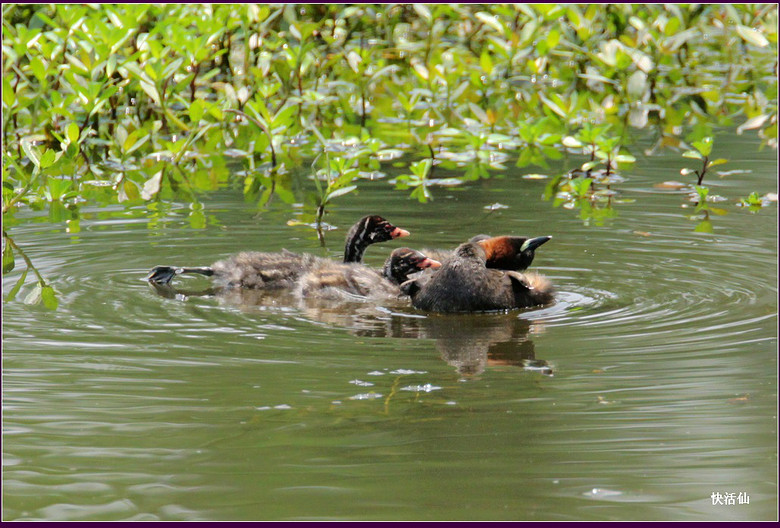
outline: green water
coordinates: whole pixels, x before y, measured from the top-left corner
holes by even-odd
[[[60,293],[56,312],[22,303],[32,283],[3,308],[3,520],[298,520],[302,519],[657,520],[772,520],[777,514],[777,205],[753,214],[732,204],[736,197],[777,191],[776,152],[759,152],[748,138],[735,136],[719,141],[737,174],[709,180],[713,194],[728,196],[727,215],[713,217],[713,234],[697,233],[682,193],[654,187],[655,182],[681,179],[679,153],[640,161],[619,187],[620,198],[636,200],[614,206],[617,216],[601,225],[586,225],[577,212],[540,200],[546,180],[496,179],[459,188],[435,189],[435,201],[421,207],[380,180],[338,200],[325,219],[334,226],[323,250],[311,230],[286,225],[297,211],[276,203],[258,215],[236,191],[225,190],[205,201],[206,229],[193,229],[182,203],[151,223],[141,209],[106,208],[87,211],[76,234],[31,213],[28,221],[8,233]],[[551,279],[558,291],[555,306],[507,314],[424,316],[404,303],[301,304],[286,296],[162,297],[142,279],[154,264],[205,265],[242,249],[307,251],[339,258],[346,230],[360,215],[380,213],[413,236],[368,249],[366,262],[377,266],[394,247],[451,247],[477,233],[554,236],[538,253],[533,267]],[[711,495],[747,493],[749,504],[713,505]],[[181,289],[196,290],[209,286],[205,278],[179,279]],[[6,294],[25,268],[21,261],[2,281]],[[508,207],[489,211],[484,207],[498,202]]]

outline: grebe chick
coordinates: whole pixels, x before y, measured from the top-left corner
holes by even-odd
[[[286,250],[279,252],[243,252],[215,263],[210,267],[187,267],[157,266],[152,269],[147,277],[148,281],[158,284],[168,284],[176,275],[193,273],[208,276],[213,276],[220,285],[230,287],[259,288],[286,288],[293,287],[300,276],[322,258],[311,255],[294,253]],[[370,244],[382,242],[400,237],[409,236],[409,232],[393,225],[379,215],[370,215],[359,220],[348,232],[345,245],[344,262],[362,262],[363,253]]]

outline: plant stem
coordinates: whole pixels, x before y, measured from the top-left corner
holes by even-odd
[[[23,198],[32,186],[32,178],[23,189],[6,204],[5,203],[2,209],[2,213],[5,214],[16,203]]]
[[[35,267],[29,257],[22,251],[20,247],[16,245],[11,237],[9,237],[7,233],[3,230],[3,237],[8,245],[18,253],[22,257],[26,264],[29,269],[32,269],[42,287],[46,286],[46,281],[40,273]]]
[[[695,173],[697,174],[698,178],[697,185],[701,186],[702,184],[703,179],[706,172],[708,161],[708,156],[704,156],[702,168],[701,172],[696,171]]]

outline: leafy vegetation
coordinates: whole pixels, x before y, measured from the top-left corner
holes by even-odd
[[[264,204],[274,195],[285,201],[294,201],[288,171],[307,172],[306,160],[329,154],[330,163],[378,166],[403,154],[430,157],[432,163],[455,172],[461,181],[488,177],[513,158],[518,166],[546,166],[548,160],[581,151],[590,158],[580,168],[589,173],[599,164],[609,171],[634,160],[626,151],[637,129],[654,131],[658,146],[690,149],[683,155],[706,160],[695,172],[700,186],[706,169],[724,160],[708,161],[713,126],[757,131],[764,144],[777,147],[776,77],[777,9],[772,5],[497,5],[407,5],[7,5],[3,7],[4,213],[24,204],[37,209],[59,203],[72,210],[85,201],[131,202],[184,196],[196,202],[202,193],[236,178],[222,154],[244,161],[243,191]],[[415,199],[431,199],[426,177],[415,172],[413,178],[401,178],[397,188],[412,188]],[[341,195],[357,185],[344,185],[347,173],[358,181],[361,172],[334,171]],[[680,136],[692,128],[698,132],[689,146]],[[310,204],[319,209],[325,196]]]
[[[711,157],[715,131],[725,128],[758,135],[762,147],[777,148],[777,6],[773,4],[528,5],[416,4],[350,5],[160,4],[4,4],[3,9],[3,221],[8,227],[21,207],[48,211],[50,221],[77,221],[83,204],[148,204],[150,215],[168,200],[190,201],[194,225],[203,225],[200,200],[210,191],[229,184],[262,207],[273,199],[306,205],[303,222],[319,227],[329,203],[359,188],[361,180],[383,178],[385,165],[404,161],[411,171],[390,182],[422,203],[435,198],[436,185],[459,185],[500,174],[511,164],[538,172],[564,157],[569,173],[551,175],[546,197],[598,222],[613,215],[622,171],[632,166],[637,138],[653,137],[649,155],[663,148],[678,149],[702,164],[681,171],[695,176],[690,192],[705,186],[706,171],[726,160]],[[742,199],[755,209],[766,201]]]

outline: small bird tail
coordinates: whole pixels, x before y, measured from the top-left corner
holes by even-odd
[[[214,275],[213,269],[208,267],[183,267],[161,266],[157,266],[152,269],[147,277],[147,281],[157,284],[167,284],[177,275],[189,273],[202,274],[200,275],[210,276]]]

